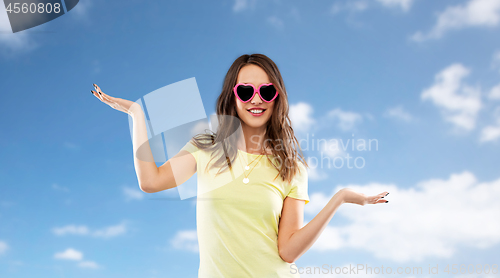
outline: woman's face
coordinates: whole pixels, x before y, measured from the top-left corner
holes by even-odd
[[[276,99],[269,103],[262,100],[257,92],[250,101],[245,103],[242,102],[235,96],[237,111],[238,115],[244,124],[251,127],[258,128],[265,126],[268,121],[271,117],[273,112]],[[256,65],[252,64],[248,64],[240,69],[238,76],[237,83],[253,84],[257,89],[262,84],[271,83],[267,74],[263,69]],[[264,110],[262,113],[253,113],[250,111],[252,108]]]

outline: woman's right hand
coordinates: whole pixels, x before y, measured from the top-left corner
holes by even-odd
[[[120,98],[112,97],[102,92],[100,88],[95,84],[93,84],[95,91],[91,90],[92,94],[98,98],[103,102],[115,109],[126,113],[130,115],[137,109],[140,109],[140,106],[136,103],[129,100],[124,99]]]
[[[340,190],[342,197],[343,203],[350,203],[357,204],[363,206],[367,204],[371,204],[388,203],[388,201],[384,198],[390,193],[386,191],[376,195],[372,196],[368,196],[362,193],[356,192],[348,188],[344,188]]]

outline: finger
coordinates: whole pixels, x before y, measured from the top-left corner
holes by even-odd
[[[383,193],[369,197],[368,199],[368,203],[371,204],[385,203],[389,201],[386,201],[384,198],[385,195],[386,197],[387,193],[383,192],[385,193]]]
[[[93,84],[93,85],[96,89],[96,91],[102,93],[102,91],[99,86],[96,85],[98,84]]]
[[[379,194],[380,198],[383,198],[389,194],[390,193],[386,191],[386,192],[381,193]]]
[[[102,92],[99,87],[95,84],[93,84],[95,92],[96,92],[96,95],[101,95],[102,93]]]
[[[103,98],[102,94],[99,92],[97,92],[97,89],[95,94],[102,102],[106,102],[105,101]]]
[[[98,97],[101,101],[111,106],[111,107],[116,109],[116,102],[115,104],[112,100],[111,102],[108,97],[101,93],[97,93],[96,91],[91,90],[91,92],[94,96]],[[93,87],[96,87],[96,85],[94,84],[95,86]]]
[[[373,196],[371,196],[367,198],[367,204],[374,204],[381,198],[377,195]]]
[[[386,203],[388,202],[385,198],[384,200],[385,195],[386,197],[388,193],[384,193],[384,195],[378,199],[375,203]]]
[[[95,91],[99,93],[93,93],[95,95],[103,102],[107,104],[111,107],[115,109],[117,109],[118,105],[115,100],[114,100],[109,96],[102,92],[100,88],[97,84],[93,84],[93,85],[96,89],[97,90]]]
[[[99,95],[96,91],[92,90],[91,89],[91,93],[96,97],[99,98]]]
[[[96,84],[93,84],[96,89],[96,91],[98,91],[101,96],[103,96],[104,99],[110,102],[114,102],[113,101],[110,96],[107,95],[103,92],[102,91]]]

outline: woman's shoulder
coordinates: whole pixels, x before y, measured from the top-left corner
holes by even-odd
[[[297,159],[297,164],[296,164],[298,169],[297,170],[296,174],[299,175],[306,175],[307,177],[307,168],[303,161],[299,159]]]

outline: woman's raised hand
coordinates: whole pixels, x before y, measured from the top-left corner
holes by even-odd
[[[344,203],[351,203],[360,205],[364,206],[366,204],[371,204],[386,203],[389,202],[383,198],[389,194],[387,191],[373,196],[366,196],[365,194],[356,192],[350,189],[346,188],[342,189],[341,188]]]
[[[140,106],[136,103],[129,100],[124,99],[120,98],[112,97],[102,92],[102,90],[95,84],[93,84],[95,91],[91,90],[92,94],[98,98],[103,102],[115,109],[126,113],[130,115],[138,108],[140,109]]]

